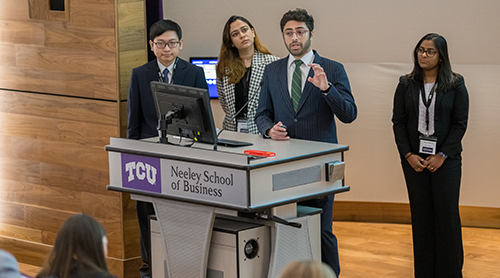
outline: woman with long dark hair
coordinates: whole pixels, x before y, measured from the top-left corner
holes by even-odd
[[[258,102],[261,85],[261,81],[265,66],[280,58],[272,55],[261,43],[252,24],[245,17],[233,15],[229,18],[224,27],[221,46],[217,68],[217,88],[221,105],[225,113],[225,117],[223,123],[223,130],[248,132],[254,134],[258,133],[257,127],[254,121],[255,112],[258,106]]]
[[[414,257],[414,270],[416,278],[462,277],[463,257],[463,250],[459,209],[459,200],[462,160],[461,156],[462,148],[461,142],[467,127],[469,103],[468,93],[462,76],[452,71],[448,54],[447,41],[440,35],[431,33],[424,36],[417,44],[413,52],[414,66],[412,73],[400,77],[395,94],[392,120],[395,139],[400,156],[407,187],[411,211]]]
[[[107,254],[107,240],[104,228],[92,217],[83,214],[79,214],[68,218],[59,231],[52,250],[49,255],[43,268],[37,276],[39,278],[49,277],[64,278],[82,278],[86,277],[105,278],[115,278],[115,276],[109,274],[106,263],[105,258]]]

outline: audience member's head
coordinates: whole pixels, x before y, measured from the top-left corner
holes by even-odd
[[[22,277],[19,271],[18,263],[17,262],[15,258],[9,253],[2,250],[0,250],[0,278],[20,278]]]
[[[84,214],[79,214],[68,218],[59,231],[56,238],[54,246],[48,257],[44,267],[37,277],[43,277],[54,276],[59,278],[76,277],[88,277],[89,273],[107,273],[107,267],[105,257],[107,254],[107,240],[104,228],[93,218]]]
[[[333,271],[329,266],[324,263],[313,261],[296,261],[289,264],[283,271],[279,277],[282,278],[335,278],[337,277]]]

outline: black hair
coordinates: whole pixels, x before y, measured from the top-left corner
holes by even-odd
[[[157,37],[168,31],[175,31],[180,41],[182,38],[182,31],[180,26],[175,22],[171,20],[161,20],[156,22],[151,26],[150,31],[149,38],[152,42]]]
[[[290,10],[286,13],[283,16],[280,22],[281,31],[283,32],[284,28],[284,27],[288,21],[293,20],[300,22],[304,22],[310,31],[313,31],[314,27],[314,19],[305,9],[297,8],[294,11]]]
[[[458,75],[452,71],[451,66],[450,60],[448,54],[448,50],[447,43],[446,39],[442,36],[436,33],[429,33],[420,39],[415,48],[413,52],[414,67],[412,71],[409,75],[410,79],[419,84],[424,84],[424,73],[421,67],[418,62],[418,55],[417,51],[420,47],[423,41],[428,40],[432,40],[439,55],[438,74],[436,82],[438,82],[438,89],[442,91],[446,91],[452,87]]]

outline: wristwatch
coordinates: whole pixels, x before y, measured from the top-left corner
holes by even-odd
[[[328,93],[330,89],[333,84],[330,82],[328,82],[328,88],[327,89],[323,91],[324,90],[320,91],[324,94],[327,94]]]
[[[440,154],[442,158],[445,159],[447,158],[447,154],[446,156],[443,152],[439,152],[439,156]]]

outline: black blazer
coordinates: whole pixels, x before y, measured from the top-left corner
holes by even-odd
[[[323,94],[320,89],[307,80],[296,112],[293,107],[287,81],[287,68],[288,56],[270,64],[265,68],[259,102],[255,120],[261,134],[265,135],[266,131],[279,121],[286,125],[288,134],[292,138],[304,139],[308,140],[337,143],[335,116],[343,123],[349,123],[355,120],[357,116],[357,107],[350,88],[349,80],[342,64],[322,57],[315,50],[313,62],[318,64],[323,68],[328,80],[332,85],[327,94]],[[314,71],[311,67],[308,76],[313,76]]]
[[[128,119],[127,138],[134,139],[140,139],[158,136],[157,128],[158,120],[155,104],[150,85],[150,81],[159,81],[159,73],[157,59],[155,59],[139,67],[133,69],[129,89],[127,107]],[[173,84],[175,84],[208,89],[203,69],[179,58],[173,74]]]
[[[466,131],[467,126],[469,105],[468,93],[462,76],[458,75],[454,83],[452,88],[447,91],[442,91],[436,90],[435,115],[434,123],[435,125],[435,136],[437,136],[437,152],[442,152],[452,158],[458,157],[462,150],[461,141]],[[400,156],[404,159],[404,155],[410,152],[418,154],[419,150],[419,134],[418,129],[419,107],[419,99],[420,91],[424,87],[410,79],[406,75],[400,77],[394,98],[393,113],[392,120],[395,139]]]

